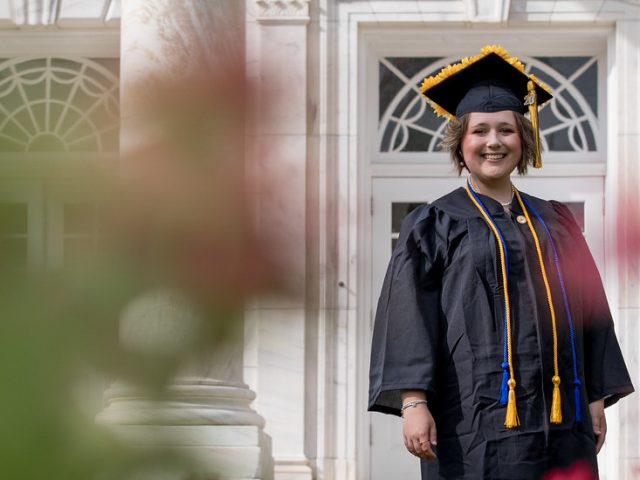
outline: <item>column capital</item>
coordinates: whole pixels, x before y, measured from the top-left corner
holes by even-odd
[[[310,0],[255,0],[256,5],[259,7],[257,19],[259,23],[266,24],[306,24],[310,21],[309,10]]]

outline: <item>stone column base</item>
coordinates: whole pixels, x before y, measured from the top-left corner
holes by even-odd
[[[120,383],[113,384],[105,393],[109,404],[97,417],[97,421],[105,426],[132,448],[165,450],[169,453],[175,453],[193,462],[175,472],[159,471],[146,471],[128,480],[184,480],[186,473],[196,480],[273,480],[273,463],[270,437],[263,432],[264,419],[249,407],[256,395],[243,384],[196,377],[181,377],[167,387],[162,400],[151,400],[142,392],[133,387]]]
[[[271,439],[259,426],[201,425],[109,425],[109,429],[133,448],[158,448],[177,452],[188,460],[193,461],[193,470],[189,472],[199,479],[234,480],[273,480],[273,461],[271,455]],[[171,480],[184,477],[184,471],[168,472],[146,472],[140,476],[136,476],[134,480]]]
[[[275,459],[274,474],[275,480],[313,480],[313,471],[311,467],[310,462],[306,457],[277,457]]]

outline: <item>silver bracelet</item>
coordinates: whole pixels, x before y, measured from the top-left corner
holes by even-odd
[[[403,404],[400,410],[401,414],[408,408],[413,407],[415,408],[418,405],[423,404],[427,405],[428,404],[427,400],[415,400],[405,403],[407,404]]]

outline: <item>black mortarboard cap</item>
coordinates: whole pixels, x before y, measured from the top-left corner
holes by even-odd
[[[511,57],[501,46],[489,45],[482,48],[480,54],[470,58],[463,58],[459,63],[445,67],[435,75],[425,78],[420,88],[422,94],[432,106],[437,114],[451,119],[472,112],[494,112],[508,110],[524,113],[529,111],[536,134],[536,142],[538,146],[537,160],[534,166],[539,166],[539,134],[537,114],[537,107],[549,101],[552,97],[547,87],[534,76],[525,73],[525,66],[515,57]]]
[[[476,57],[463,59],[460,63],[446,67],[435,76],[426,78],[421,88],[422,93],[436,109],[436,113],[447,116],[457,116],[471,112],[493,112],[503,110],[526,112],[525,100],[529,93],[528,82],[533,81],[537,96],[537,105],[542,105],[552,98],[547,89],[534,77],[524,73],[524,65],[514,57],[510,57],[501,47],[488,46],[483,48],[483,52]]]

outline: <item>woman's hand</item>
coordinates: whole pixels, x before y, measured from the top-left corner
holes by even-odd
[[[426,404],[421,403],[403,410],[403,434],[405,446],[410,453],[421,458],[429,460],[435,459],[436,455],[431,447],[437,445],[437,434],[435,422]],[[424,392],[407,392],[402,395],[403,405],[414,400],[425,400]]]
[[[604,410],[604,399],[593,402],[589,404],[590,415],[591,415],[593,429],[596,440],[596,452],[599,453],[605,440],[607,428],[606,420]]]

